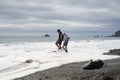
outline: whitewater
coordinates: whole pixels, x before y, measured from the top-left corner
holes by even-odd
[[[63,64],[71,63],[74,62],[78,62],[87,61],[91,59],[95,60],[96,59],[100,59],[104,60],[108,59],[119,58],[119,56],[111,55],[103,55],[103,53],[107,52],[111,49],[116,49],[120,48],[120,40],[79,40],[77,41],[70,41],[68,45],[68,53],[64,52],[64,50],[60,51],[58,51],[56,45],[55,47],[55,42],[28,42],[10,43],[4,43],[0,44],[0,79],[3,80],[9,80],[14,79],[28,75],[36,72],[59,66]],[[32,62],[30,63],[25,63],[26,60],[32,60]]]

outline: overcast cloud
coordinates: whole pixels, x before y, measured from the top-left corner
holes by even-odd
[[[12,31],[10,32],[30,31],[35,32],[41,30],[54,30],[58,28],[64,29],[67,30],[79,30],[77,29],[84,30],[105,30],[112,31],[120,29],[120,0],[1,0],[0,3],[0,32],[7,32]]]

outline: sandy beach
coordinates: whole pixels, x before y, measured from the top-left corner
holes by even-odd
[[[83,70],[83,65],[87,63],[88,62],[79,62],[66,64],[58,67],[42,71],[37,72],[33,74],[31,74],[27,76],[25,76],[21,78],[15,79],[16,80],[120,80],[120,58],[116,59],[106,60],[104,62],[105,64],[103,68],[90,70]]]

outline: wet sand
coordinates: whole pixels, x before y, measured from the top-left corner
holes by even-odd
[[[85,62],[79,62],[66,64],[58,67],[42,71],[37,72],[33,74],[31,74],[27,76],[25,76],[21,78],[15,79],[16,80],[120,80],[120,58],[116,59],[106,60],[103,62],[105,63],[104,67],[103,67],[99,69],[87,70],[83,70],[83,67],[81,67],[89,61]]]

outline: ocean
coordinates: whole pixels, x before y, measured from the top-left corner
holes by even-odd
[[[0,34],[0,44],[5,43],[12,43],[27,42],[55,42],[57,40],[58,36],[58,34],[56,33],[49,33],[50,37],[45,37],[45,33],[38,33],[40,34],[29,35],[31,34],[27,35],[22,34],[24,35],[5,35],[1,36]],[[68,37],[69,36],[71,41],[75,41],[86,40],[119,40],[120,38],[120,37],[106,37],[102,36],[98,37],[94,37],[94,35],[82,35],[79,33],[68,33]]]
[[[91,59],[95,60],[96,59],[100,59],[104,60],[108,59],[119,58],[119,56],[107,55],[103,55],[103,53],[107,52],[111,49],[116,49],[120,48],[120,38],[110,37],[95,37],[86,35],[73,34],[69,34],[70,38],[70,40],[68,46],[68,53],[64,52],[64,50],[58,51],[56,45],[55,47],[55,42],[57,39],[57,34],[50,34],[50,37],[44,37],[44,34],[39,34],[41,35],[33,36],[0,36],[0,79],[3,80],[9,80],[17,78],[40,71],[55,67],[60,66],[60,65],[74,62],[78,62],[87,61]],[[24,62],[28,60],[29,60],[33,61],[30,63],[26,63]]]

